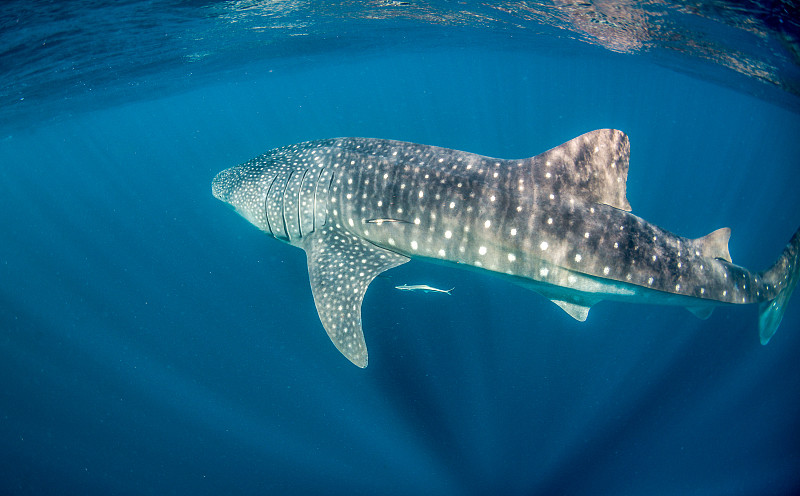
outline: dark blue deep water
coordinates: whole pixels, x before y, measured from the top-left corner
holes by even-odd
[[[779,495],[800,493],[800,295],[794,295],[779,331],[767,346],[759,345],[755,306],[720,308],[705,322],[681,308],[600,302],[580,324],[541,296],[487,275],[414,261],[377,277],[368,290],[362,311],[371,364],[362,371],[334,349],[315,314],[303,252],[270,239],[210,195],[215,173],[280,145],[334,136],[367,136],[419,142],[505,158],[530,157],[595,128],[620,128],[631,137],[628,195],[634,213],[677,234],[695,238],[729,225],[733,262],[757,271],[771,265],[800,223],[800,89],[797,15],[790,2],[625,5],[613,3],[453,2],[26,2],[6,2],[0,21],[0,494],[175,495],[179,494],[616,494]],[[393,287],[408,282],[455,289],[452,296],[399,292]]]

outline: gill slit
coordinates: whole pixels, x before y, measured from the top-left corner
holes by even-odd
[[[303,223],[301,198],[303,190],[303,186],[306,176],[308,173],[308,169],[304,169],[303,176],[300,181],[297,191],[297,211],[298,227],[299,237],[302,239],[304,236],[302,226]],[[313,233],[313,227],[312,230]]]
[[[324,171],[324,167],[321,167],[318,174],[314,180],[312,211],[311,212],[312,232],[316,231],[317,198],[317,194],[319,179]]]
[[[271,235],[274,237],[277,237],[271,227],[269,219],[269,203],[270,193],[273,186],[277,178],[277,174],[273,176],[273,177],[268,188],[267,187],[267,192],[264,201],[266,223]]]
[[[331,171],[331,177],[328,185],[326,199],[326,224],[330,213],[329,210],[329,205],[332,189],[332,185],[335,178],[335,171]]]
[[[283,222],[284,231],[288,240],[291,244],[292,239],[288,227],[289,227],[286,221],[286,204],[285,195],[291,181],[291,179],[295,172],[296,171],[292,170],[287,178],[282,190],[281,197],[281,207],[280,209]]]

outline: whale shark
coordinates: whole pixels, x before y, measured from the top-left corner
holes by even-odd
[[[696,240],[675,235],[632,214],[626,194],[630,147],[627,135],[616,129],[597,129],[535,156],[522,159],[499,159],[451,149],[392,140],[365,138],[333,138],[282,146],[217,174],[212,183],[212,195],[233,207],[245,219],[270,236],[305,251],[312,294],[321,323],[336,348],[356,366],[367,367],[368,355],[362,328],[361,305],[368,286],[375,277],[414,258],[493,274],[541,294],[580,322],[586,320],[590,307],[603,300],[682,306],[706,319],[717,305],[758,304],[760,341],[765,345],[777,330],[799,277],[800,229],[795,233],[772,267],[758,273],[733,264],[728,247],[730,229],[724,227]]]

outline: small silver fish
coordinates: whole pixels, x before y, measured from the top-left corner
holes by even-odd
[[[451,292],[454,288],[447,290],[440,289],[426,285],[401,285],[399,286],[395,286],[396,289],[404,291],[420,291],[426,293],[434,292],[443,293],[451,295]]]

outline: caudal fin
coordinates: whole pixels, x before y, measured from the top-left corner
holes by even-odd
[[[800,229],[798,229],[793,236],[777,261],[773,266],[762,274],[763,280],[768,284],[773,286],[777,292],[774,298],[761,302],[759,306],[759,324],[760,340],[763,345],[767,344],[776,331],[783,317],[788,302],[800,278]]]

